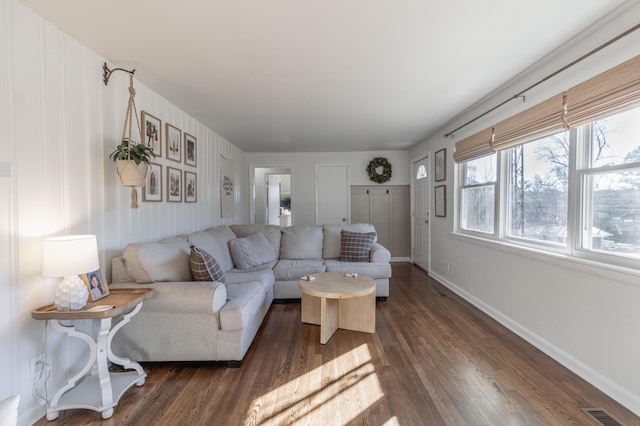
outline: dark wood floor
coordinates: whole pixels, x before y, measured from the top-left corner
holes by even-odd
[[[300,323],[300,304],[273,305],[240,368],[234,369],[208,363],[144,363],[148,376],[145,386],[129,390],[122,398],[112,418],[103,421],[99,413],[85,410],[67,410],[55,421],[40,420],[36,425],[74,425],[95,424],[118,425],[430,425],[597,425],[580,408],[600,407],[625,425],[640,424],[639,418],[431,279],[418,266],[394,263],[389,300],[377,303],[376,334],[338,330],[326,345],[319,345],[319,327]]]

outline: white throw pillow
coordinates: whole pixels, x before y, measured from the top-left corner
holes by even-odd
[[[234,263],[238,269],[249,269],[276,260],[276,256],[274,250],[265,236],[260,232],[241,238],[235,239],[229,241],[229,247]]]

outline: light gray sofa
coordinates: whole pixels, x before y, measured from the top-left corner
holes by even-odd
[[[301,299],[298,279],[304,275],[328,271],[354,272],[372,277],[376,282],[376,297],[385,300],[389,295],[389,280],[391,276],[390,253],[386,248],[374,242],[371,247],[368,262],[345,262],[340,260],[342,229],[359,233],[376,232],[372,225],[367,224],[281,227],[269,225],[224,225],[183,236],[165,239],[161,241],[129,244],[120,257],[113,258],[111,288],[149,287],[154,289],[153,297],[145,301],[140,312],[115,335],[112,344],[113,352],[136,361],[226,361],[237,367],[247,351],[274,299],[278,302]],[[190,266],[190,247],[196,247],[213,256],[224,273],[224,282],[194,280]]]

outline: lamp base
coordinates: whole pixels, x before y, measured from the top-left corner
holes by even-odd
[[[88,291],[86,286],[80,278],[77,275],[65,277],[59,284],[56,292],[54,304],[59,311],[76,311],[84,308],[88,299]]]

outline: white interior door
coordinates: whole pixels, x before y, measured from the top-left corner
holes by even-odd
[[[346,224],[349,219],[349,205],[350,201],[349,180],[349,165],[316,165],[316,224]]]
[[[272,225],[280,225],[280,210],[281,188],[281,175],[267,174],[267,224]]]
[[[429,161],[429,156],[419,160],[414,163],[414,235],[413,262],[428,272],[429,266],[428,262],[429,232],[429,217],[430,213],[429,208],[430,204],[429,189],[430,176]]]

